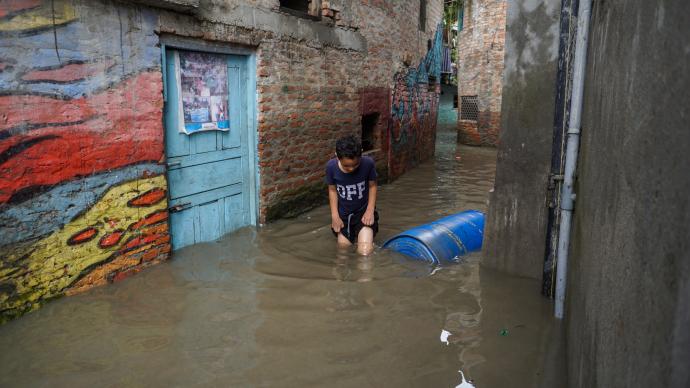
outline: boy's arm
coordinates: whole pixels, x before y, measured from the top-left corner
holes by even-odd
[[[377,191],[377,181],[370,181],[369,186],[368,203],[367,208],[362,218],[362,223],[365,225],[373,225],[375,220],[374,213],[376,201]]]
[[[344,224],[340,218],[338,211],[338,195],[336,190],[335,185],[328,185],[329,204],[331,212],[331,219],[332,223],[331,226],[333,230],[337,233],[341,230]]]

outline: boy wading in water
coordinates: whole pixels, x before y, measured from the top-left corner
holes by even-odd
[[[332,222],[331,227],[333,232],[337,237],[339,246],[348,246],[357,242],[358,254],[367,255],[373,251],[373,239],[378,230],[378,214],[375,209],[377,190],[377,175],[373,159],[367,156],[363,157],[361,144],[355,136],[347,136],[336,141],[336,158],[332,159],[327,163],[326,172],[326,182],[328,186],[329,200]]]

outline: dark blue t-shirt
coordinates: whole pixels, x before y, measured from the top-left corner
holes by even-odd
[[[360,164],[357,169],[350,173],[343,172],[338,166],[338,158],[330,159],[326,167],[326,183],[329,185],[335,185],[338,196],[338,210],[340,215],[346,217],[350,214],[365,210],[368,203],[369,187],[369,181],[376,181],[377,175],[374,162],[372,158],[365,156],[361,158]]]

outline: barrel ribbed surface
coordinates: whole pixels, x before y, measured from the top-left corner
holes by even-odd
[[[393,237],[384,243],[383,247],[400,253],[415,259],[436,263],[457,262],[461,256],[471,252],[480,250],[482,245],[484,224],[484,214],[475,210],[467,210],[408,230]]]

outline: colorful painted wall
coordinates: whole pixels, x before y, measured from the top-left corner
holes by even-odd
[[[158,39],[154,32],[158,19],[155,14],[140,8],[126,7],[113,2],[94,4],[88,1],[48,0],[9,0],[0,2],[0,322],[35,308],[48,299],[77,292],[95,285],[119,280],[151,263],[167,259],[170,250],[167,217],[166,184],[163,165],[162,84]]]
[[[389,161],[389,175],[391,179],[395,179],[410,168],[428,159],[434,155],[440,86],[441,51],[442,43],[442,29],[439,23],[427,54],[416,68],[410,68],[395,74],[391,106]]]

